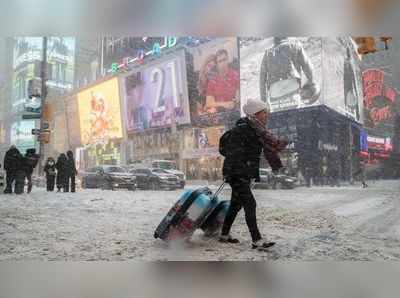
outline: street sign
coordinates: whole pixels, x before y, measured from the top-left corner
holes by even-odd
[[[31,131],[32,135],[39,135],[40,133],[40,129],[32,129]]]
[[[29,119],[40,119],[41,117],[41,115],[39,114],[24,114],[23,116],[22,114],[22,119],[26,120]]]
[[[41,129],[40,132],[42,134],[50,134],[51,130],[50,132],[50,129]]]
[[[39,113],[39,114],[41,113],[41,109],[40,107],[36,108],[28,106],[25,107],[25,112],[35,113]]]

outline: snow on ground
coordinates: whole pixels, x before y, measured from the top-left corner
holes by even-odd
[[[240,212],[231,232],[242,241],[239,245],[222,244],[215,239],[204,238],[201,231],[196,232],[190,242],[169,245],[160,240],[153,238],[153,231],[183,191],[123,191],[82,190],[77,193],[48,193],[43,189],[36,189],[29,195],[0,195],[0,260],[65,260],[72,261],[95,260],[310,260],[400,260],[400,181],[379,181],[364,190],[359,185],[336,188],[329,187],[299,188],[292,190],[254,190],[258,206],[257,212],[259,227],[265,237],[278,243],[276,247],[267,252],[254,251],[250,247],[250,236],[246,227],[243,212]],[[230,191],[227,187],[220,196],[229,199]]]

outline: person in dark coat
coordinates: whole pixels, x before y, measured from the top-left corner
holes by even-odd
[[[244,105],[243,110],[247,117],[239,119],[234,128],[229,131],[229,137],[224,141],[222,136],[220,142],[220,153],[225,156],[223,167],[223,176],[225,181],[229,183],[232,189],[232,193],[230,206],[224,221],[219,242],[239,243],[239,240],[230,236],[230,229],[239,211],[243,207],[245,214],[246,223],[252,238],[252,248],[265,249],[275,244],[274,242],[263,242],[257,225],[256,212],[256,202],[250,189],[251,180],[260,181],[259,171],[260,165],[260,156],[262,152],[269,163],[274,173],[276,173],[283,167],[278,153],[286,147],[288,142],[277,139],[267,131],[266,127],[268,114],[267,105],[263,102],[259,100],[250,100]],[[222,146],[227,148],[222,149]]]
[[[28,180],[28,184],[27,193],[30,193],[32,189],[32,176],[33,170],[36,166],[39,160],[39,156],[40,155],[36,154],[36,148],[26,149],[26,153],[23,159],[23,167],[25,174],[26,179]]]
[[[46,164],[44,168],[44,172],[46,173],[46,181],[47,191],[54,191],[55,182],[56,174],[56,169],[55,160],[51,157],[49,157],[46,162]]]
[[[18,149],[13,145],[6,153],[4,159],[3,165],[6,172],[6,187],[3,193],[12,193],[13,191],[12,186],[15,181],[14,192],[19,194],[23,192],[23,182],[21,183],[21,179],[17,179],[21,174],[22,167],[23,157]]]
[[[57,191],[60,192],[62,188],[64,192],[66,191],[67,171],[67,158],[65,154],[63,153],[59,155],[59,156],[56,163],[57,174],[56,179]]]
[[[75,192],[75,177],[77,174],[73,153],[70,149],[67,153],[67,165],[66,170],[67,168],[66,183],[66,191],[67,193],[70,189],[72,191],[70,192]]]

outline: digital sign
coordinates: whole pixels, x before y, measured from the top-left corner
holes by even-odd
[[[118,78],[113,78],[78,93],[78,106],[80,122],[81,140],[83,145],[102,143],[115,138],[122,138],[123,134],[122,130],[119,89]]]
[[[190,122],[189,105],[188,101],[185,60],[184,52],[180,51],[173,55],[151,64],[144,66],[137,71],[125,77],[123,81],[124,85],[126,120],[127,131],[141,131],[150,128],[156,128],[170,126],[174,123],[178,124],[185,124]]]

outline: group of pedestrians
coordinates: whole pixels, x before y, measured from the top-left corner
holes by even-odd
[[[4,193],[12,193],[21,194],[24,192],[25,182],[27,179],[27,193],[30,193],[32,189],[32,176],[33,170],[36,166],[39,160],[39,156],[34,148],[27,149],[25,155],[22,155],[18,149],[14,145],[6,152],[4,160],[4,168],[6,172],[6,188],[4,189]]]
[[[18,149],[14,145],[6,152],[3,165],[6,173],[6,186],[4,190],[4,194],[10,194],[14,192],[16,194],[22,194],[24,191],[26,180],[27,182],[27,193],[32,192],[32,176],[34,168],[37,166],[40,156],[36,152],[35,148],[27,149],[25,155],[22,155]],[[75,177],[77,174],[74,157],[72,151],[68,151],[67,153],[60,153],[56,163],[53,157],[48,158],[45,165],[44,170],[46,177],[46,183],[47,191],[54,191],[55,186],[57,187],[57,191],[72,192],[76,191]]]
[[[47,191],[54,191],[55,186],[57,187],[57,191],[60,192],[61,190],[65,192],[75,192],[76,190],[75,177],[77,174],[74,157],[72,151],[68,151],[67,153],[61,153],[58,158],[56,163],[53,157],[49,157],[47,160],[44,169],[46,176],[46,185]]]

